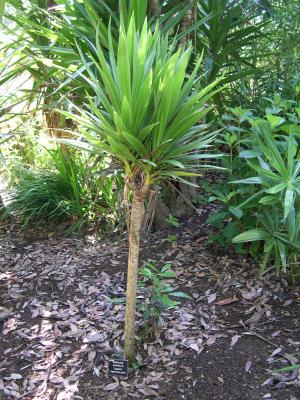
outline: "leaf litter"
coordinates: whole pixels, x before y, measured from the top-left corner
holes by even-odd
[[[255,265],[248,259],[220,252],[213,253],[201,238],[207,228],[199,226],[191,230],[191,219],[182,226],[176,248],[165,241],[163,235],[152,235],[143,243],[142,258],[146,260],[155,258],[160,265],[170,260],[177,277],[173,284],[191,296],[193,300],[185,300],[174,310],[163,310],[155,338],[151,343],[139,343],[137,361],[138,368],[130,374],[128,380],[115,380],[108,375],[108,360],[113,352],[122,350],[126,272],[126,240],[112,243],[65,238],[58,241],[52,238],[24,243],[12,233],[3,237],[0,243],[0,324],[1,334],[0,355],[0,399],[77,399],[172,398],[184,394],[193,400],[203,379],[197,372],[197,366],[206,355],[218,350],[218,346],[225,344],[232,358],[245,339],[244,330],[263,332],[276,344],[277,350],[272,349],[265,343],[265,366],[281,357],[281,343],[292,353],[299,351],[299,326],[291,323],[288,330],[281,318],[296,319],[295,304],[299,304],[299,292],[290,292],[284,280],[275,279],[273,275],[259,276]],[[253,358],[246,358],[240,372],[247,383],[255,373],[257,337],[251,337]],[[228,379],[217,371],[213,379],[225,388]],[[138,312],[137,319],[138,328],[143,326],[143,316]],[[187,386],[180,386],[180,373],[185,375]],[[265,389],[260,387],[260,392],[267,395],[271,385]],[[139,293],[139,301],[146,301],[144,293]],[[266,377],[261,376],[261,385]]]

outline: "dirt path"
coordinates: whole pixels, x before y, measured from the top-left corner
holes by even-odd
[[[299,378],[282,383],[280,388],[263,384],[270,376],[266,370],[285,365],[287,360],[282,358],[282,352],[295,353],[300,351],[299,307],[300,291],[288,289],[284,281],[271,276],[259,277],[257,267],[248,259],[221,251],[213,246],[207,246],[208,227],[203,225],[200,217],[193,217],[178,230],[170,233],[177,235],[177,245],[165,239],[168,234],[152,235],[142,246],[142,260],[154,259],[161,265],[170,260],[177,275],[176,283],[179,289],[189,293],[193,300],[185,300],[176,310],[163,312],[156,341],[140,346],[138,356],[140,368],[126,380],[117,381],[109,378],[107,368],[109,351],[120,349],[123,327],[126,260],[126,240],[111,244],[89,240],[47,238],[47,232],[43,240],[34,238],[37,233],[33,230],[22,238],[13,227],[10,232],[2,230],[0,246],[0,394],[0,399],[84,399],[136,399],[240,400],[249,399],[300,400]],[[139,325],[144,324],[139,313]],[[140,301],[146,301],[140,294]]]

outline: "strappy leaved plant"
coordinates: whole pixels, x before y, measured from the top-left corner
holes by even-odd
[[[134,358],[135,317],[138,261],[140,236],[144,215],[144,203],[151,187],[162,179],[174,179],[185,181],[186,177],[197,175],[197,169],[207,166],[204,160],[215,156],[207,154],[207,148],[215,136],[215,132],[208,132],[208,126],[201,122],[211,107],[206,106],[208,101],[216,92],[217,81],[201,89],[194,89],[194,82],[201,63],[199,58],[191,75],[186,80],[186,72],[192,48],[185,50],[180,48],[175,51],[168,46],[168,38],[161,35],[158,28],[152,33],[147,27],[146,20],[140,33],[136,28],[134,18],[131,18],[128,29],[122,24],[119,35],[118,48],[116,52],[110,39],[109,58],[107,61],[97,38],[95,48],[89,55],[80,51],[83,63],[90,76],[85,79],[95,93],[94,99],[87,94],[87,102],[84,108],[75,107],[77,114],[60,111],[66,116],[79,122],[79,128],[86,141],[67,141],[69,143],[89,148],[95,151],[108,153],[123,166],[127,188],[132,192],[132,200],[129,233],[129,249],[127,295],[125,326],[125,354],[128,359]],[[205,149],[205,153],[201,153],[201,149]]]
[[[255,199],[260,207],[257,217],[257,227],[242,233],[233,239],[233,243],[264,241],[264,255],[261,266],[264,270],[271,257],[274,257],[274,264],[279,273],[281,267],[285,273],[288,264],[297,265],[297,257],[300,247],[299,235],[300,227],[299,199],[300,191],[300,162],[298,154],[299,145],[292,134],[288,136],[281,136],[280,140],[276,140],[272,133],[272,123],[264,120],[254,120],[252,121],[253,129],[253,149],[242,151],[241,156],[247,159],[248,165],[256,172],[256,176],[232,182],[241,185],[256,185],[260,187],[250,199]]]

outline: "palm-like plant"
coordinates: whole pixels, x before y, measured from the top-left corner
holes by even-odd
[[[59,61],[54,51],[48,51],[51,47],[55,48],[58,38],[52,30],[49,17],[51,14],[49,10],[55,5],[55,1],[51,0],[35,0],[27,4],[18,0],[9,0],[5,3],[9,6],[5,15],[4,27],[5,31],[9,33],[8,37],[3,39],[1,45],[1,52],[5,55],[0,62],[0,69],[2,66],[2,72],[0,76],[0,85],[13,85],[18,82],[16,91],[17,99],[13,101],[12,91],[9,91],[6,100],[8,108],[21,103],[25,101],[29,104],[36,101],[36,108],[43,107],[45,122],[49,132],[56,136],[60,136],[63,123],[61,116],[50,111],[51,107],[58,101],[59,96],[52,97],[53,90],[59,85],[63,75],[62,71],[67,70],[73,60],[67,50]],[[28,90],[23,90],[22,81],[31,81],[32,87]]]
[[[263,53],[253,54],[256,49],[256,44],[258,40],[263,38],[263,28],[266,24],[262,11],[264,7],[257,7],[258,1],[246,0],[198,0],[198,19],[201,20],[207,17],[207,22],[200,25],[196,32],[197,38],[195,45],[197,51],[204,51],[205,59],[205,77],[208,83],[213,82],[220,73],[224,76],[224,82],[231,83],[232,89],[238,92],[240,91],[238,87],[234,82],[241,83],[242,97],[245,96],[244,90],[247,83],[244,78],[250,75],[255,75],[261,72],[256,64],[256,59],[264,57]],[[218,105],[222,109],[222,99],[217,95]]]
[[[144,215],[144,203],[151,186],[163,179],[176,179],[183,180],[187,177],[194,176],[201,165],[199,161],[209,158],[208,154],[199,153],[199,149],[206,149],[216,133],[207,133],[207,126],[200,123],[211,107],[206,106],[207,102],[215,93],[216,82],[200,90],[193,90],[193,86],[201,61],[197,62],[193,71],[189,78],[184,80],[192,48],[170,52],[167,37],[162,37],[158,28],[152,34],[145,22],[140,33],[136,28],[133,16],[127,29],[121,24],[118,47],[116,52],[109,34],[109,63],[105,57],[97,35],[96,48],[88,56],[80,51],[83,62],[90,76],[86,80],[95,93],[94,100],[87,94],[88,102],[83,109],[75,106],[78,113],[72,114],[62,111],[65,116],[75,119],[79,124],[79,128],[86,141],[66,141],[69,143],[93,149],[93,151],[106,152],[119,161],[124,169],[126,186],[132,193],[129,233],[129,250],[126,315],[125,320],[125,353],[128,359],[132,359],[134,355],[135,317],[138,261],[140,236]]]
[[[38,105],[42,107],[48,131],[55,136],[65,136],[64,131],[66,124],[52,108],[65,108],[65,98],[77,99],[79,104],[86,90],[91,90],[82,78],[78,67],[81,63],[77,42],[83,52],[93,52],[96,46],[95,41],[95,33],[98,29],[99,43],[103,49],[106,58],[109,45],[109,39],[108,26],[110,25],[111,41],[115,49],[117,48],[121,14],[126,28],[133,13],[137,29],[141,29],[147,13],[152,15],[151,20],[151,25],[154,29],[156,21],[159,21],[161,30],[166,33],[171,30],[177,33],[180,22],[191,5],[190,0],[178,0],[158,1],[156,7],[147,0],[91,0],[66,2],[62,0],[34,0],[28,4],[21,0],[7,0],[4,24],[5,29],[13,34],[13,40],[9,39],[3,42],[1,50],[5,55],[0,62],[0,85],[11,83],[24,76],[25,71],[30,75],[32,83],[32,89],[21,96],[18,91],[18,102],[35,100]],[[11,92],[6,100],[9,107],[12,103]]]

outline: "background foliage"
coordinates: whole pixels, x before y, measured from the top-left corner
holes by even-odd
[[[20,214],[25,224],[36,219],[55,221],[67,220],[76,229],[87,228],[93,220],[102,231],[113,230],[124,220],[122,178],[111,157],[97,159],[93,151],[88,155],[80,150],[67,150],[63,145],[55,143],[57,139],[76,139],[81,133],[77,125],[83,120],[95,125],[95,116],[104,110],[99,106],[109,91],[110,83],[102,84],[106,66],[115,75],[113,55],[117,53],[120,26],[129,27],[130,18],[134,15],[136,30],[140,35],[146,15],[152,33],[158,24],[160,32],[169,34],[165,49],[191,45],[189,57],[183,62],[187,65],[187,74],[183,80],[203,87],[217,80],[216,90],[209,101],[217,110],[206,115],[195,115],[205,129],[212,131],[220,130],[220,134],[214,140],[214,153],[226,154],[219,165],[227,169],[211,186],[201,181],[205,194],[202,200],[217,203],[220,210],[207,219],[218,231],[214,236],[220,245],[230,247],[233,241],[236,250],[249,254],[258,259],[263,249],[265,255],[260,262],[263,269],[273,264],[278,272],[289,273],[295,278],[298,274],[299,226],[299,181],[300,87],[299,62],[300,6],[296,0],[197,0],[139,1],[135,0],[83,1],[33,1],[28,3],[12,0],[3,7],[0,56],[0,92],[1,160],[6,163],[1,175],[10,181],[10,192],[13,200],[7,210],[14,215]],[[108,116],[110,130],[124,130],[120,124],[126,123],[126,132],[138,130],[144,117],[141,109],[126,109],[125,101],[117,107],[119,113]],[[146,141],[133,142],[132,137],[124,135],[117,146],[144,146]],[[160,130],[152,116],[148,115],[149,137]],[[171,159],[166,163],[176,169],[185,160]],[[116,86],[127,82],[125,69],[122,77],[113,80]],[[199,73],[194,64],[203,56],[199,68],[204,74]],[[183,113],[188,118],[192,113],[188,106]],[[160,110],[160,118],[168,114],[166,108]],[[227,88],[221,92],[216,91],[223,85]],[[160,150],[153,146],[157,158]],[[173,65],[175,73],[180,63]],[[137,118],[130,120],[131,113]],[[177,97],[175,91],[170,99]]]

